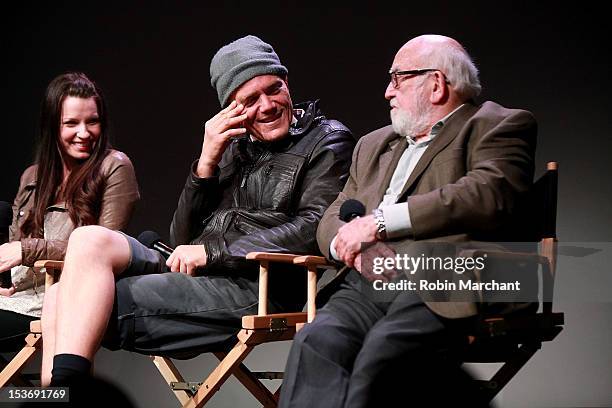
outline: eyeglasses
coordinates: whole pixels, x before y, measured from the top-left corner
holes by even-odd
[[[390,70],[389,73],[391,78],[391,82],[394,88],[399,88],[399,83],[398,76],[408,75],[419,76],[429,72],[436,71],[441,72],[445,79],[445,83],[450,84],[444,73],[438,69],[418,69],[414,70],[408,70],[400,71]]]

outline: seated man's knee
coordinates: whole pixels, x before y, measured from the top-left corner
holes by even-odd
[[[292,352],[297,363],[324,370],[341,370],[335,372],[340,376],[349,372],[353,364],[355,358],[360,349],[362,338],[352,331],[341,325],[332,316],[318,316],[313,322],[306,325],[295,336],[292,348]]]
[[[304,326],[294,337],[294,344],[300,347],[306,346],[319,352],[332,355],[345,348],[344,331],[341,326],[334,322],[334,319],[329,316],[318,316],[314,321]]]

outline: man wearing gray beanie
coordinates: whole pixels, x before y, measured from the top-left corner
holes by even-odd
[[[288,71],[282,64],[271,46],[253,35],[248,35],[233,42],[223,47],[216,53],[211,62],[210,68],[211,84],[217,90],[219,101],[222,107],[227,106],[232,92],[245,82],[256,76],[268,74],[286,78]]]
[[[270,45],[253,36],[247,36],[222,47],[213,58],[210,66],[211,82],[217,92],[222,110],[206,121],[201,154],[191,168],[170,228],[171,244],[176,248],[167,259],[154,249],[151,241],[141,243],[132,237],[100,227],[84,227],[76,229],[70,241],[60,287],[72,288],[68,291],[57,290],[56,284],[47,295],[43,315],[44,345],[43,384],[64,385],[83,375],[101,342],[110,349],[121,348],[145,354],[186,357],[207,351],[217,351],[232,343],[241,327],[241,316],[258,313],[258,266],[244,258],[247,253],[255,251],[303,254],[317,253],[316,230],[323,213],[341,191],[348,177],[354,140],[347,128],[338,121],[326,119],[315,102],[293,105],[287,83],[287,71]],[[272,313],[300,310],[305,302],[306,284],[302,273],[290,273],[285,266],[282,273],[274,274],[269,287],[269,309]],[[63,351],[54,357],[53,349]]]

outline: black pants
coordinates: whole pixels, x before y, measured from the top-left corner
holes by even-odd
[[[361,285],[369,285],[354,269],[347,275],[346,280],[318,313],[314,321],[296,335],[288,360],[281,394],[280,407],[350,407],[386,406],[387,402],[393,402],[392,406],[408,406],[412,403],[441,402],[440,395],[430,394],[445,387],[439,383],[441,379],[452,387],[471,383],[466,375],[458,369],[450,351],[463,342],[463,337],[443,319],[433,314],[414,292],[408,291],[401,292],[391,299],[383,302],[376,301],[365,295]],[[423,388],[436,384],[432,392]],[[453,395],[454,402],[462,397]],[[472,396],[463,394],[468,401]]]
[[[25,338],[30,330],[30,322],[39,319],[34,317],[21,314],[10,311],[0,310],[0,352],[6,352],[17,351],[25,345]]]

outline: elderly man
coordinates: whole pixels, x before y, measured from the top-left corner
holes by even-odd
[[[410,40],[397,52],[390,71],[391,78],[384,97],[390,102],[392,124],[364,136],[355,149],[349,179],[343,191],[326,212],[319,226],[317,236],[320,249],[328,256],[346,264],[348,272],[315,319],[296,336],[289,358],[281,398],[281,407],[340,407],[385,406],[375,399],[387,392],[398,400],[440,401],[437,397],[445,393],[429,394],[419,385],[430,383],[442,389],[444,371],[440,370],[431,377],[436,351],[453,347],[463,326],[477,312],[474,302],[430,302],[411,289],[372,297],[372,281],[392,281],[397,274],[393,269],[376,276],[365,258],[370,250],[382,256],[393,257],[395,250],[421,246],[425,240],[449,240],[456,242],[475,240],[503,240],[516,203],[532,184],[537,126],[530,112],[505,108],[491,101],[476,106],[473,101],[481,90],[476,67],[462,46],[451,38],[435,35],[425,35]],[[345,223],[338,219],[339,207],[350,198],[365,204],[367,214]],[[398,368],[398,360],[402,369],[386,378],[392,382],[379,381],[389,367]],[[376,389],[381,384],[401,384],[401,389]]]
[[[354,140],[347,128],[337,121],[326,119],[314,102],[294,106],[288,88],[287,71],[270,45],[253,36],[247,36],[222,47],[213,58],[210,67],[211,80],[223,109],[206,122],[201,155],[191,169],[171,225],[171,242],[178,246],[167,260],[131,237],[99,227],[81,227],[70,238],[61,280],[46,296],[42,320],[44,337],[43,384],[69,384],[88,372],[95,353],[104,337],[103,345],[149,354],[182,356],[223,347],[240,329],[241,317],[257,312],[257,266],[245,261],[244,256],[251,251],[306,253],[316,250],[315,232],[320,218],[346,182]],[[270,282],[270,307],[275,310],[302,306],[305,291],[298,274],[280,274]]]

